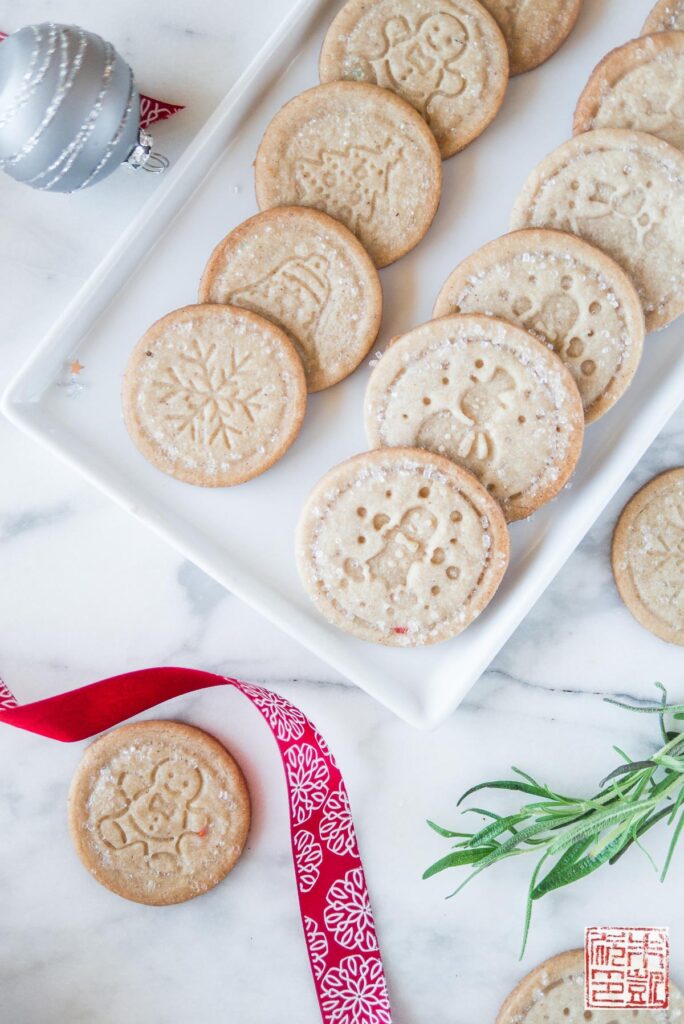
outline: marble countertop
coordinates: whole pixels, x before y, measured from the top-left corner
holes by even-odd
[[[654,721],[603,704],[604,695],[652,696],[655,679],[665,682],[673,699],[684,700],[683,653],[639,628],[618,599],[609,568],[609,541],[616,516],[629,495],[653,474],[683,462],[684,409],[665,428],[583,543],[454,716],[433,734],[414,732],[249,609],[8,424],[0,421],[0,674],[23,702],[139,666],[179,664],[232,674],[273,687],[303,708],[329,740],[349,786],[397,1023],[464,1024],[493,1021],[498,1005],[523,972],[548,955],[581,944],[585,924],[650,924],[670,926],[674,974],[684,980],[684,865],[680,856],[665,887],[638,851],[572,889],[548,897],[537,907],[525,961],[517,962],[529,865],[524,857],[482,876],[454,900],[444,901],[456,883],[447,875],[422,883],[420,874],[445,848],[423,821],[457,822],[456,799],[466,787],[487,777],[502,777],[514,763],[562,789],[587,791],[616,764],[610,745],[620,741],[635,756],[647,755],[657,738]],[[283,785],[275,749],[255,713],[235,695],[209,692],[174,702],[165,712],[214,731],[244,764],[254,799],[254,826],[246,855],[228,881],[194,903],[158,910],[122,902],[89,879],[74,856],[66,830],[65,795],[81,751],[7,729],[0,745],[0,1019],[8,1024],[232,1022],[306,1024],[319,1020],[301,933],[290,858]],[[159,147],[176,156],[290,5],[288,0],[253,0],[249,5],[164,1],[91,5],[81,0],[26,0],[19,8],[0,1],[0,27],[10,31],[27,22],[49,19],[81,23],[112,40],[134,67],[142,90],[187,105],[187,110],[156,130]],[[69,197],[40,194],[0,178],[0,293],[2,297],[0,387],[4,384],[155,187],[155,177],[117,175],[81,196],[78,219]],[[664,835],[648,849],[662,859]]]

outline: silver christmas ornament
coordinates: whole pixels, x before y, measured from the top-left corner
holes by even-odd
[[[140,100],[131,69],[111,45],[95,34],[74,26],[47,23],[21,28],[0,44],[0,167],[17,180],[39,189],[69,192],[88,187],[112,173],[123,162],[134,168],[162,170],[169,162],[151,151],[152,137],[140,127]]]

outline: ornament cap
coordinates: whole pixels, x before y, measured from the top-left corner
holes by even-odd
[[[124,168],[131,170],[138,170],[142,169],[151,173],[161,173],[169,167],[169,159],[161,153],[152,150],[153,142],[153,137],[147,130],[141,127],[138,131],[137,141],[124,162]]]

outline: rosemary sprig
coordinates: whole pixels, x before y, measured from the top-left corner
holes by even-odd
[[[634,844],[654,863],[640,841],[646,832],[663,819],[674,829],[659,879],[664,882],[684,826],[684,734],[667,729],[666,716],[684,721],[684,704],[668,705],[666,689],[657,682],[662,695],[656,704],[635,704],[608,698],[606,702],[637,713],[658,715],[663,745],[650,759],[635,761],[616,745],[613,749],[624,761],[599,783],[598,793],[587,799],[559,794],[516,767],[511,768],[518,778],[480,783],[463,794],[457,805],[481,790],[507,790],[536,798],[509,815],[499,815],[488,809],[469,807],[463,813],[476,813],[490,820],[476,832],[452,831],[428,821],[428,825],[443,838],[456,840],[449,853],[427,869],[422,878],[427,879],[447,869],[468,866],[473,869],[451,894],[455,895],[483,870],[503,860],[529,853],[539,856],[528,889],[520,957],[524,955],[534,903],[548,893],[582,879],[606,864],[613,864]]]

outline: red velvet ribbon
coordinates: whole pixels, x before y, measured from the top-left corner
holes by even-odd
[[[323,1024],[391,1024],[391,1012],[369,898],[344,782],[326,743],[306,716],[286,699],[262,687],[200,671],[169,667],[134,671],[22,706],[0,680],[0,723],[64,742],[79,741],[110,728],[137,714],[180,695],[204,688],[227,685],[236,688],[259,710],[270,729],[280,751],[287,784],[291,838],[301,917]]]

